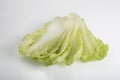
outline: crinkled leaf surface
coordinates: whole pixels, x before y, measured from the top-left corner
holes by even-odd
[[[71,65],[74,61],[79,60],[86,62],[88,61],[99,60],[103,59],[106,55],[108,50],[108,45],[103,43],[103,41],[99,39],[96,38],[87,27],[84,20],[74,13],[72,13],[62,18],[61,17],[57,17],[53,20],[49,22],[46,23],[43,28],[36,31],[30,34],[28,34],[24,37],[22,42],[19,45],[19,52],[24,56],[41,62],[45,65],[50,65],[59,63],[63,63],[67,65]]]

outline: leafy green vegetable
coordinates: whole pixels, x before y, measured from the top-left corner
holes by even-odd
[[[71,65],[74,61],[79,60],[86,62],[88,61],[99,60],[103,59],[106,55],[108,50],[108,45],[103,43],[100,39],[96,39],[94,36],[87,27],[84,21],[84,20],[74,13],[71,13],[71,14],[62,18],[61,17],[57,17],[53,20],[49,22],[46,23],[43,28],[25,36],[22,42],[20,43],[19,48],[19,52],[24,56],[41,62],[46,65],[50,65],[59,63],[63,63],[67,65]]]

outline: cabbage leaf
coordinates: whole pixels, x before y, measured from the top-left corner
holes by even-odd
[[[42,28],[32,33],[28,34],[24,37],[22,42],[19,45],[19,53],[26,57],[43,63],[45,65],[51,65],[59,63],[64,63],[62,64],[70,65],[75,61],[79,60],[85,62],[97,60],[101,60],[106,56],[108,49],[108,45],[103,43],[103,41],[99,39],[96,38],[87,27],[85,23],[84,19],[80,18],[77,14],[73,13],[72,13],[67,16],[63,17],[57,17],[53,19],[53,20],[46,23],[45,24]]]

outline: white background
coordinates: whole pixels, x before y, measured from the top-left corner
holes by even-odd
[[[120,1],[118,0],[0,0],[0,80],[120,80],[120,28]],[[41,28],[44,23],[52,19],[57,16],[63,16],[67,15],[72,12],[75,12],[83,18],[84,18],[87,24],[89,29],[95,34],[95,36],[103,40],[104,42],[109,44],[109,50],[108,54],[105,59],[99,62],[98,61],[85,63],[77,62],[70,66],[59,65],[54,65],[49,67],[45,67],[42,65],[22,58],[18,51],[18,45],[26,34],[34,31],[37,29]]]

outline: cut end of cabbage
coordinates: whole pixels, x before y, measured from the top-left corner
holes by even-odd
[[[28,34],[24,37],[23,41],[19,44],[19,51],[22,55],[31,59],[36,60],[41,62],[45,65],[51,65],[61,63],[68,65],[70,65],[75,61],[79,60],[85,62],[97,60],[102,60],[107,54],[108,48],[109,48],[107,44],[104,44],[102,40],[96,38],[87,27],[84,20],[74,13],[69,14],[69,15],[62,18],[63,17],[57,17],[53,20],[46,23],[45,24],[42,29],[40,29],[30,34]]]

